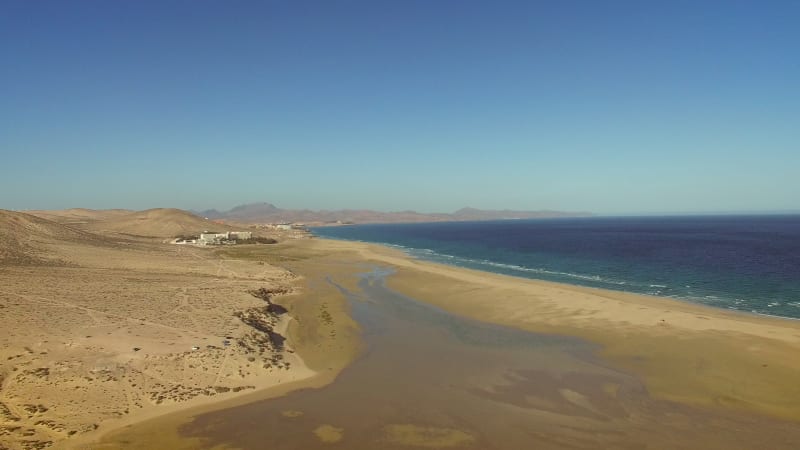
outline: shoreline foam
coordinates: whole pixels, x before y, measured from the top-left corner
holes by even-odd
[[[542,268],[534,268],[486,260],[474,259],[442,253],[426,248],[411,247],[387,242],[376,242],[363,240],[323,236],[313,236],[320,239],[380,246],[399,251],[411,259],[458,268],[528,280],[559,284],[583,288],[595,289],[650,297],[671,299],[695,305],[726,311],[732,311],[745,314],[800,321],[800,317],[793,317],[737,307],[743,300],[733,297],[722,297],[718,295],[710,294],[695,296],[680,294],[667,294],[660,290],[668,288],[672,290],[671,286],[641,281],[621,280],[595,275],[556,271]],[[565,279],[538,278],[509,272],[551,275]],[[635,289],[622,289],[626,287],[655,287],[656,291],[646,292]],[[785,304],[800,308],[800,302],[789,301]],[[598,286],[590,284],[580,284],[580,281],[601,283],[605,286]],[[713,304],[721,300],[731,303],[725,306]],[[490,270],[486,266],[504,269],[496,271]],[[767,307],[779,306],[773,302],[768,302]],[[454,261],[464,262],[460,265]],[[566,280],[577,280],[572,282]]]
[[[378,245],[345,243],[332,245],[354,245],[361,256],[368,260],[384,262],[400,269],[387,281],[390,288],[457,314],[526,330],[579,337],[603,345],[599,355],[620,367],[642,377],[654,396],[691,404],[755,412],[792,420],[800,420],[800,389],[795,382],[800,376],[800,322],[716,308],[679,300],[516,277],[412,259],[396,250]]]
[[[364,225],[337,229],[311,228],[316,236],[389,245],[424,260],[491,272],[555,282],[679,299],[723,308],[770,315],[800,318],[800,307],[794,304],[800,297],[797,259],[792,256],[798,252],[800,218],[755,217],[715,217],[611,218],[582,220],[481,222],[452,224]]]

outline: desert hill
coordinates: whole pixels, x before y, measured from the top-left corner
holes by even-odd
[[[263,202],[237,206],[228,211],[222,212],[213,209],[200,212],[198,214],[209,219],[218,219],[243,223],[276,223],[285,222],[321,224],[330,223],[389,223],[412,222],[467,221],[517,219],[565,217],[578,217],[591,215],[584,212],[566,212],[545,210],[537,211],[491,210],[482,210],[471,208],[463,208],[453,213],[420,213],[413,211],[385,212],[369,210],[343,210],[323,211],[282,209],[270,203]]]
[[[153,237],[166,238],[184,234],[196,234],[206,231],[231,231],[237,228],[229,225],[221,224],[197,216],[189,212],[171,208],[157,208],[135,212],[130,212],[87,223],[85,229],[101,233],[113,233],[145,237]]]
[[[103,432],[129,418],[141,418],[192,405],[197,405],[314,375],[291,349],[294,342],[284,339],[292,313],[285,308],[281,316],[265,309],[266,298],[251,294],[260,290],[271,295],[291,292],[296,275],[260,260],[222,257],[216,252],[233,248],[205,248],[164,244],[164,238],[138,238],[123,234],[168,235],[177,231],[200,232],[214,223],[178,210],[163,209],[134,212],[77,210],[36,212],[64,223],[21,212],[0,210],[0,441],[0,449],[89,448],[80,439],[92,440],[98,427]],[[218,232],[230,227],[213,226]],[[238,344],[224,348],[229,340]]]
[[[61,210],[34,210],[24,211],[25,213],[56,222],[71,225],[78,225],[96,221],[106,220],[130,214],[135,211],[119,209],[96,210],[81,208],[72,208]]]
[[[118,235],[153,238],[170,238],[179,235],[191,234],[195,235],[207,231],[233,231],[245,229],[247,226],[237,226],[228,222],[220,223],[204,218],[183,210],[172,208],[156,208],[140,211],[135,211],[120,209],[102,210],[80,209],[26,211],[25,214],[41,219],[64,225],[74,229],[101,235]]]
[[[24,265],[63,264],[56,253],[50,249],[55,245],[67,242],[107,246],[113,244],[109,240],[91,233],[29,214],[4,210],[0,210],[0,265]]]

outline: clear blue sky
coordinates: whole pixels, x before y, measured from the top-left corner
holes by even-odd
[[[390,210],[450,211],[460,207],[583,210],[604,214],[661,211],[800,210],[800,2],[796,1],[366,1],[52,1],[2,0],[0,12],[0,208],[20,209],[85,207],[226,209],[245,202],[268,201],[287,208],[367,208]]]

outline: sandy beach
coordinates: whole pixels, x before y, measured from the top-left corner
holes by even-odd
[[[201,414],[287,394],[301,388],[326,386],[363,351],[361,330],[352,317],[343,290],[358,292],[359,275],[377,266],[390,269],[387,288],[461,316],[529,331],[583,339],[597,347],[595,354],[609,366],[639,378],[651,397],[727,414],[749,414],[767,421],[800,421],[800,391],[795,382],[800,376],[800,323],[709,308],[679,301],[516,278],[415,260],[398,251],[377,245],[320,239],[291,240],[272,246],[243,246],[213,250],[135,243],[127,248],[88,248],[64,244],[60,250],[82,267],[2,268],[4,306],[0,315],[7,333],[3,345],[3,428],[9,449],[24,441],[51,442],[59,448],[147,448],[168,445],[172,448],[203,448],[205,443],[180,436],[179,428]],[[285,350],[264,355],[246,345],[254,329],[242,320],[242,311],[263,307],[265,301],[250,292],[263,288],[275,290],[274,301],[288,309],[287,315],[273,319],[274,331],[286,337]]]
[[[354,253],[355,257],[396,268],[396,273],[388,278],[388,285],[399,292],[460,315],[526,330],[584,338],[601,346],[599,355],[620,367],[643,377],[651,394],[662,398],[700,405],[753,411],[787,419],[800,420],[800,387],[795,383],[800,376],[800,360],[794,357],[800,350],[800,321],[749,314],[708,307],[678,300],[511,277],[417,260],[391,248],[371,244],[316,239],[301,244],[321,252]]]
[[[800,115],[800,3],[623,2],[294,2],[78,2],[4,1],[0,14],[4,70],[0,70],[0,366],[0,450],[233,449],[306,450],[707,450],[800,450],[800,188],[797,120]]]
[[[800,374],[800,361],[795,357],[800,351],[800,321],[747,314],[698,305],[683,301],[511,277],[415,260],[391,249],[367,244],[328,242],[331,247],[350,246],[365,259],[385,263],[397,268],[397,273],[387,281],[393,289],[458,314],[485,321],[533,331],[580,337],[601,345],[599,355],[615,365],[643,377],[651,394],[666,399],[698,405],[753,411],[787,419],[800,420],[800,387],[796,382]]]
[[[352,292],[358,292],[358,275],[378,266],[395,272],[387,277],[388,288],[460,316],[550,335],[578,337],[596,346],[595,355],[609,367],[635,376],[647,390],[645,395],[682,409],[684,404],[701,417],[734,426],[775,426],[775,437],[789,439],[794,422],[800,419],[800,393],[794,383],[800,373],[800,366],[794,357],[800,349],[800,325],[795,321],[756,316],[703,307],[686,302],[523,279],[457,268],[412,259],[400,252],[380,245],[316,239],[286,243],[272,249],[241,250],[227,256],[244,260],[261,259],[283,266],[304,279],[304,290],[307,300],[305,314],[320,316],[320,307],[333,308],[335,323],[351,320],[345,298],[330,288],[330,279]],[[347,339],[336,344],[338,337],[319,326],[289,332],[301,354],[315,370],[336,370],[355,357],[360,346],[355,322],[346,323]],[[165,441],[188,448],[202,448],[209,443],[185,438],[178,431],[202,414],[215,408],[211,407],[175,415],[171,426],[154,421],[110,435],[102,448],[116,448],[120,442],[136,442],[143,448]],[[693,439],[704,436],[702,429],[695,435],[688,433],[674,445],[685,448],[746,448],[749,444],[734,433],[725,438],[707,438],[700,447]],[[269,389],[237,399],[225,406],[252,404],[274,395]],[[332,381],[332,377],[316,378],[316,386]],[[211,413],[211,423],[222,421]],[[402,425],[390,425],[387,433]]]

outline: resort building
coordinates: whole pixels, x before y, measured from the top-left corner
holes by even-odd
[[[207,233],[201,233],[197,243],[201,245],[219,245],[226,241],[252,239],[252,232],[246,231],[238,231],[236,232],[214,233],[205,232]]]

